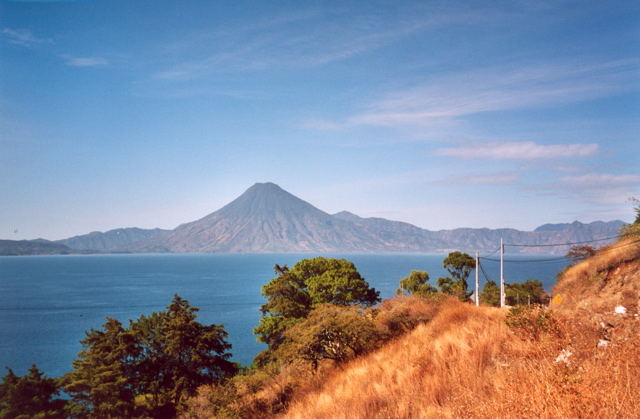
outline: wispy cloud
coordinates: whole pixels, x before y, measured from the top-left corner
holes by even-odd
[[[470,176],[466,179],[468,184],[473,185],[501,185],[512,184],[516,182],[519,178],[518,174],[512,173],[504,173],[502,174],[494,174],[480,175]]]
[[[462,176],[453,175],[439,180],[433,181],[432,184],[440,186],[449,186],[454,185],[458,186],[477,185],[506,185],[515,184],[520,179],[520,175],[516,173],[472,173]]]
[[[392,93],[368,106],[366,111],[354,115],[347,119],[347,123],[356,125],[395,126],[429,124],[441,119],[454,119],[483,112],[519,109],[537,106],[576,102],[592,98],[601,97],[639,87],[637,75],[640,70],[640,59],[629,59],[600,63],[596,62],[588,63],[580,62],[531,67],[522,63],[518,69],[502,68],[487,68],[482,70],[430,78],[429,82],[405,90]]]
[[[323,12],[312,10],[272,17],[265,21],[214,30],[208,33],[199,33],[161,47],[176,63],[154,73],[154,79],[181,81],[202,77],[217,72],[242,71],[260,71],[266,69],[299,68],[319,66],[347,59],[388,45],[404,37],[412,35],[424,30],[452,22],[465,23],[474,21],[463,13],[413,14],[409,11],[399,12],[395,19],[390,20],[386,16],[371,14],[355,15],[322,9]]]
[[[467,159],[482,158],[501,160],[505,159],[516,160],[545,159],[579,157],[585,157],[595,155],[599,148],[597,144],[566,144],[544,145],[529,141],[523,141],[521,142],[493,142],[470,144],[465,144],[453,147],[437,149],[430,154],[439,156],[443,156]]]
[[[584,202],[601,206],[614,206],[618,207],[624,204],[631,196],[637,196],[640,192],[640,175],[632,174],[623,174],[597,173],[586,173],[579,175],[566,176],[558,178],[556,182],[541,184],[532,187],[529,189],[544,195],[552,196]]]
[[[336,123],[326,120],[320,119],[307,119],[300,121],[299,126],[303,128],[321,131],[333,131],[342,129],[344,127],[340,124]]]
[[[622,175],[599,173],[589,173],[585,174],[573,176],[568,176],[560,178],[560,181],[568,185],[589,186],[609,186],[632,185],[640,186],[640,175],[620,174]]]
[[[35,36],[31,31],[24,29],[18,29],[4,28],[1,33],[2,37],[5,41],[15,45],[19,45],[25,47],[31,47],[36,46],[42,44],[49,44],[53,42],[50,38],[40,38]]]
[[[100,57],[75,57],[67,55],[61,56],[65,59],[65,63],[70,66],[77,67],[89,67],[104,66],[109,64],[108,60],[104,58]]]

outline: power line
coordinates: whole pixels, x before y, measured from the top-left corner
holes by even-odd
[[[487,254],[483,256],[479,256],[482,258],[485,258],[490,256],[500,251],[500,247],[498,248],[492,252]]]
[[[520,247],[545,247],[564,246],[568,246],[578,244],[582,244],[610,240],[622,237],[619,235],[614,236],[602,238],[591,240],[572,242],[563,243],[541,244],[505,244],[505,246]]]
[[[548,262],[553,262],[571,259],[563,255],[563,257],[552,258],[546,259],[522,259],[504,260],[505,263],[525,263]],[[597,252],[596,255],[604,254],[605,253],[635,244],[636,243],[640,243],[640,240],[635,240],[635,241],[618,246],[616,246]],[[497,262],[501,261],[498,259],[484,258],[480,258],[488,261]]]
[[[565,260],[569,259],[566,257],[556,257],[558,258],[540,259],[532,259],[526,260],[528,259],[516,260],[503,260],[504,263],[525,263],[546,262],[552,262]],[[482,259],[493,262],[500,262],[500,259],[483,258]]]
[[[483,265],[479,262],[478,264],[480,268],[480,271],[487,282],[491,281],[488,275],[484,269]]]

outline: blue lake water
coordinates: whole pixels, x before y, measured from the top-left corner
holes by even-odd
[[[264,301],[260,293],[261,287],[273,277],[273,264],[288,265],[311,255],[280,254],[274,255],[154,254],[148,255],[93,255],[0,257],[0,367],[8,366],[21,375],[34,363],[49,376],[60,376],[71,369],[71,363],[81,348],[80,342],[86,330],[102,327],[106,316],[115,317],[124,323],[141,315],[165,309],[175,292],[200,309],[198,320],[205,324],[223,324],[229,335],[234,361],[249,365],[255,355],[263,349],[263,345],[257,342],[252,332],[260,317],[259,308]],[[324,255],[334,257],[344,257],[352,261],[371,286],[380,291],[383,298],[393,297],[400,279],[413,270],[427,270],[433,283],[446,273],[442,267],[443,255]],[[531,278],[541,280],[548,291],[555,281],[555,276],[566,264],[562,261],[543,262],[544,257],[528,257],[541,259],[540,263],[509,263],[505,265],[506,282],[521,282]],[[488,261],[484,265],[489,278],[497,281],[499,277],[499,264]],[[522,256],[509,256],[516,260]]]

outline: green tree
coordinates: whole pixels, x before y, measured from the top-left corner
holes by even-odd
[[[632,197],[628,200],[634,204],[635,219],[633,223],[625,225],[620,232],[622,238],[631,238],[629,237],[637,238],[640,234],[640,199]]]
[[[177,409],[188,397],[194,395],[197,387],[201,385],[218,383],[236,372],[237,365],[229,361],[231,345],[225,341],[227,335],[221,325],[206,326],[196,321],[197,308],[191,307],[187,301],[176,295],[166,311],[150,314],[130,323],[130,327],[125,330],[117,320],[108,318],[102,330],[90,330],[82,343],[84,347],[73,364],[74,368],[65,378],[65,389],[72,397],[74,402],[73,415],[79,417],[115,418],[144,416],[161,417],[174,417]]]
[[[65,391],[73,397],[72,415],[79,417],[102,417],[107,418],[130,417],[135,416],[134,390],[132,378],[132,364],[136,354],[135,342],[131,333],[124,329],[118,319],[108,318],[102,330],[91,329],[81,343],[83,347],[77,359],[73,361],[73,370],[64,377]]]
[[[437,289],[428,283],[429,279],[429,274],[425,271],[420,271],[412,270],[410,275],[402,279],[399,284],[396,294],[400,295],[404,294],[413,295],[411,294],[426,295],[437,293]]]
[[[541,281],[535,280],[528,280],[523,283],[506,284],[505,289],[505,293],[506,303],[511,306],[529,304],[544,304],[548,303],[548,296],[544,289]]]
[[[226,342],[227,334],[221,325],[204,325],[196,321],[198,308],[191,307],[187,301],[176,295],[166,311],[147,318],[142,318],[130,327],[136,331],[136,339],[143,356],[138,359],[138,371],[145,373],[138,375],[137,383],[142,393],[153,395],[154,404],[153,409],[162,416],[175,413],[174,409],[180,406],[187,397],[193,396],[200,385],[218,383],[237,372],[237,365],[229,361],[231,354],[227,352],[232,346]]]
[[[317,258],[301,260],[290,269],[286,268],[276,269],[277,276],[262,288],[262,295],[267,298],[267,302],[261,307],[262,317],[258,326],[254,329],[254,333],[258,335],[258,340],[269,345],[269,350],[258,357],[256,361],[261,362],[268,359],[269,351],[275,350],[283,341],[285,331],[305,318],[314,307],[320,304],[327,303],[338,305],[350,305],[357,304],[372,305],[379,301],[379,292],[372,288],[359,273],[353,263],[343,259],[337,259],[318,257]]]
[[[580,262],[589,258],[596,254],[596,249],[591,246],[572,246],[565,256],[567,258],[571,260],[574,264]]]
[[[449,272],[450,277],[440,277],[437,282],[442,292],[448,294],[456,296],[462,301],[467,301],[472,293],[468,291],[468,285],[467,280],[472,269],[475,269],[475,260],[468,254],[457,251],[449,253],[443,262],[443,267]]]
[[[640,199],[638,199],[634,197],[633,197],[629,200],[635,204],[634,209],[635,214],[636,212],[636,217],[633,224],[638,225],[640,225]]]
[[[326,359],[342,362],[355,357],[373,348],[376,344],[378,335],[374,324],[370,316],[361,307],[347,307],[330,304],[320,304],[310,312],[306,319],[285,331],[284,336],[284,342],[278,350],[278,355],[286,360],[304,360],[310,362],[315,370],[321,360]]]
[[[66,418],[65,409],[66,401],[55,397],[59,394],[59,388],[55,379],[45,377],[34,364],[27,374],[21,377],[16,375],[10,368],[0,384],[0,418],[14,419],[40,418],[61,419]]]
[[[500,290],[498,286],[495,281],[489,280],[485,284],[480,294],[480,301],[485,304],[498,307],[500,304]]]

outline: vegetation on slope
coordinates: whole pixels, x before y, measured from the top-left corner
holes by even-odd
[[[311,390],[294,396],[292,404],[284,416],[291,418],[331,418],[500,417],[556,418],[561,417],[612,417],[635,418],[640,410],[640,323],[638,315],[640,299],[640,244],[638,235],[639,221],[625,230],[623,238],[617,243],[599,250],[594,256],[568,269],[559,279],[550,310],[540,306],[519,306],[508,312],[490,307],[476,307],[453,300],[441,304],[436,316],[429,322],[372,353],[356,359]]]

